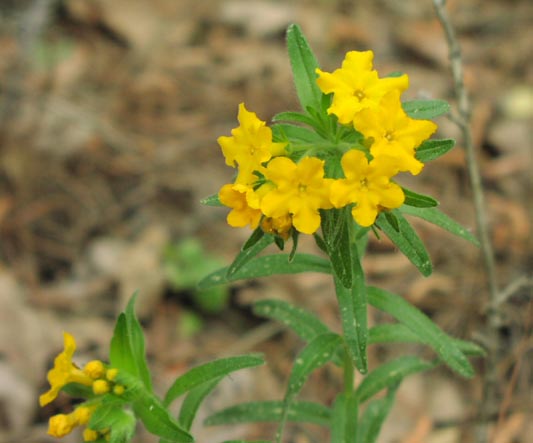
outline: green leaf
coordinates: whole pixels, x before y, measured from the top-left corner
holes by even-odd
[[[435,351],[443,361],[447,365],[459,374],[465,377],[472,377],[474,373],[473,369],[468,360],[454,340],[443,331],[422,312],[401,297],[381,289],[373,287],[367,287],[368,301],[371,305],[380,310],[388,313],[401,323],[405,325]]]
[[[381,428],[391,409],[395,399],[395,395],[400,383],[389,388],[385,397],[371,401],[365,409],[359,421],[358,434],[357,442],[375,443],[379,435]]]
[[[168,410],[163,405],[159,399],[152,392],[148,391],[142,381],[137,377],[127,372],[118,371],[116,382],[126,387],[125,392],[119,398],[120,400],[129,402],[138,418],[142,421],[147,430],[153,434],[162,438],[165,443],[194,443],[194,438],[187,431],[183,429],[177,421],[170,415]],[[115,395],[112,399],[117,399]]]
[[[391,224],[383,213],[380,214],[376,223],[380,229],[384,231],[391,240],[400,250],[419,270],[425,276],[429,276],[432,272],[432,266],[430,258],[426,249],[423,243],[415,231],[399,211],[392,210],[398,222],[399,231]]]
[[[207,206],[220,207],[225,206],[220,202],[219,195],[218,193],[209,196],[201,200],[200,199],[200,203]]]
[[[151,396],[150,402],[146,399],[138,400],[133,403],[133,408],[135,413],[141,420],[146,428],[149,432],[162,438],[166,443],[193,443],[194,439],[189,433],[185,431],[173,417],[171,417],[168,411],[155,396]]]
[[[312,126],[316,123],[314,120],[306,114],[298,112],[281,112],[273,117],[272,120],[274,122],[279,122],[283,121],[288,122],[294,122],[306,124]]]
[[[435,207],[439,205],[438,201],[429,196],[417,193],[406,188],[402,187],[405,197],[404,205],[408,205],[409,206],[425,208],[430,207]]]
[[[424,163],[434,160],[440,157],[445,154],[452,149],[455,145],[455,140],[451,139],[440,139],[436,140],[427,140],[422,143],[416,150],[415,157],[420,161]]]
[[[363,402],[374,396],[383,389],[389,388],[396,385],[400,382],[408,375],[430,369],[434,367],[434,363],[427,362],[417,357],[411,356],[404,356],[381,365],[368,374],[357,388],[355,394],[359,401]]]
[[[203,423],[208,426],[245,423],[268,422],[277,422],[281,420],[283,409],[283,401],[259,401],[239,404],[225,409],[210,416]],[[331,409],[321,404],[303,401],[294,401],[289,407],[287,414],[287,418],[290,422],[311,423],[323,426],[328,426],[331,418]]]
[[[323,211],[322,225],[322,229],[329,256],[331,261],[331,265],[335,273],[339,280],[345,288],[351,288],[352,284],[354,260],[352,253],[350,237],[350,226],[354,223],[348,207],[340,210],[335,210]]]
[[[88,426],[94,430],[99,430],[110,429],[110,443],[125,443],[130,442],[135,432],[136,420],[135,416],[130,411],[122,409],[121,405],[112,401],[103,403],[96,408],[91,416]]]
[[[330,361],[338,345],[342,342],[342,338],[338,334],[330,333],[326,333],[315,337],[307,345],[297,356],[289,378],[288,387],[286,393],[286,398],[293,397],[300,391],[308,377],[312,372]]]
[[[288,258],[288,262],[291,263],[293,260],[297,252],[299,237],[299,232],[295,229],[293,229],[291,234],[292,242],[292,248]]]
[[[250,246],[246,249],[242,249],[232,263],[228,268],[226,273],[228,278],[229,278],[233,275],[247,263],[258,254],[267,247],[274,242],[274,235],[264,235],[256,242]]]
[[[391,211],[384,211],[383,213],[386,219],[395,231],[399,233],[400,231],[398,219],[396,217]]]
[[[417,343],[426,344],[425,336],[420,336],[416,334],[409,328],[405,325],[400,323],[390,323],[375,326],[369,329],[368,344],[385,343]],[[465,355],[474,356],[485,356],[485,351],[480,346],[472,342],[449,337],[453,342]]]
[[[142,329],[135,315],[134,306],[138,293],[136,292],[129,301],[125,312],[120,314],[117,320],[114,333],[110,346],[110,360],[111,366],[123,371],[125,371],[139,378],[148,390],[152,390],[150,374],[146,361],[144,337]]]
[[[353,395],[347,395],[344,393],[340,393],[337,397],[334,403],[331,423],[330,427],[331,431],[331,443],[357,443],[358,405],[357,398]]]
[[[227,440],[221,443],[272,443],[272,441],[270,440],[244,440],[240,439],[242,440]]]
[[[294,306],[289,303],[282,300],[261,300],[254,303],[253,310],[256,315],[273,319],[281,322],[293,329],[296,334],[306,341],[310,341],[319,335],[331,332],[328,327],[315,316],[304,309]]]
[[[286,123],[277,123],[272,126],[273,136],[274,141],[286,141],[292,144],[308,146],[311,146],[323,140],[316,132],[308,128]]]
[[[295,396],[297,395],[312,372],[324,365],[332,359],[338,346],[342,341],[342,337],[333,333],[328,333],[317,336],[307,344],[297,356],[289,378],[288,386],[285,394],[283,410],[277,433],[277,442],[281,441],[284,425],[288,418],[288,412]]]
[[[366,288],[363,271],[358,258],[354,265],[354,276],[352,288],[346,289],[335,276],[335,288],[341,316],[342,327],[349,354],[358,370],[363,374],[367,372],[367,337],[368,333],[367,328],[367,305]]]
[[[276,254],[274,255],[261,256],[251,260],[239,270],[229,277],[227,275],[227,268],[223,268],[210,274],[198,283],[198,289],[204,289],[222,284],[226,284],[237,280],[257,278],[279,274],[292,274],[306,272],[332,273],[329,261],[321,257],[309,254],[295,254],[292,262],[288,262],[289,254]]]
[[[448,113],[450,110],[450,106],[445,100],[413,100],[411,101],[403,102],[402,107],[408,116],[415,119],[430,119]]]
[[[218,377],[202,384],[188,392],[181,406],[178,418],[178,421],[183,428],[188,431],[190,430],[194,419],[201,404],[207,395],[216,387],[223,377]]]
[[[248,249],[253,246],[264,237],[265,233],[261,228],[262,227],[259,227],[255,229],[251,235],[244,244],[241,249],[243,251]]]
[[[201,385],[206,382],[227,375],[232,372],[245,368],[264,364],[264,358],[257,354],[250,354],[246,355],[219,359],[193,368],[178,378],[174,382],[167,392],[163,403],[167,406],[177,398],[186,392]]]
[[[438,226],[446,230],[451,233],[469,241],[479,247],[479,242],[475,236],[469,231],[458,223],[436,208],[420,208],[405,206],[403,206],[399,209],[402,213],[414,216],[422,219],[428,222]]]
[[[297,94],[303,110],[309,108],[320,109],[320,106],[322,94],[316,82],[317,75],[315,71],[318,67],[318,63],[301,30],[298,25],[293,24],[288,27],[287,34],[287,47],[294,79]]]

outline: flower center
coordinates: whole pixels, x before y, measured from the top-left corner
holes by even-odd
[[[305,193],[307,189],[307,185],[303,184],[300,183],[298,186],[298,191],[301,195],[301,193]]]
[[[384,137],[388,142],[389,140],[389,142],[394,140],[394,136],[393,132],[389,131],[387,131],[384,136]]]
[[[357,90],[354,92],[354,96],[360,101],[362,101],[366,96],[362,90]]]

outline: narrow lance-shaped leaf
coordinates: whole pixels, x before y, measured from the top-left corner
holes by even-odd
[[[424,361],[417,357],[411,356],[404,356],[384,364],[378,367],[368,374],[358,387],[354,393],[361,403],[372,397],[383,389],[396,385],[408,375],[433,368],[435,364]]]
[[[228,425],[244,423],[269,422],[276,422],[280,421],[283,413],[283,401],[262,401],[260,402],[251,402],[235,405],[220,411],[208,417],[203,423],[208,426],[221,425]],[[303,401],[295,401],[291,403],[287,412],[287,420],[291,422],[311,423],[323,426],[329,426],[331,417],[331,409],[321,404]]]
[[[134,305],[138,294],[136,292],[130,300],[124,313],[120,314],[116,324],[114,334],[111,341],[110,348],[110,361],[112,366],[136,376],[142,380],[146,388],[151,391],[152,389],[150,374],[146,361],[144,337],[142,329],[136,317],[134,309]]]
[[[157,398],[152,397],[151,401],[137,401],[133,403],[133,408],[135,413],[142,421],[147,430],[153,434],[159,436],[169,443],[193,443],[194,439],[189,433],[185,431],[173,417],[171,417],[167,409],[159,402]]]
[[[335,277],[335,289],[340,311],[342,326],[349,354],[353,360],[356,367],[363,374],[367,372],[367,355],[366,351],[368,331],[367,330],[367,307],[366,286],[364,278],[364,274],[358,257],[355,257],[354,275],[352,287],[349,290],[342,285],[337,277]]]
[[[420,161],[424,163],[434,160],[440,157],[450,151],[455,145],[455,140],[451,139],[434,139],[424,141],[416,150],[415,157]]]
[[[248,249],[253,246],[258,242],[265,236],[265,232],[260,228],[262,227],[257,227],[253,232],[244,244],[241,249],[243,251]]]
[[[338,334],[328,333],[315,337],[297,356],[290,375],[284,401],[283,413],[279,425],[277,435],[277,440],[281,442],[281,439],[285,423],[288,418],[288,412],[294,398],[302,388],[311,373],[331,360],[338,346],[343,340]]]
[[[226,358],[213,361],[193,368],[178,378],[168,390],[163,403],[167,406],[177,398],[186,392],[204,383],[244,368],[256,366],[264,364],[264,358],[257,354],[246,355]]]
[[[474,371],[468,360],[454,340],[443,331],[423,313],[399,296],[375,287],[367,287],[368,302],[374,307],[391,315],[410,329],[435,351],[448,366],[464,377],[470,377],[474,375]]]
[[[261,300],[253,304],[253,309],[255,314],[261,316],[277,320],[285,324],[295,331],[303,340],[310,341],[319,335],[331,332],[328,327],[315,316],[309,312],[301,308],[294,306],[289,303],[282,300]]]
[[[383,324],[375,326],[369,329],[368,344],[385,343],[417,343],[426,344],[426,340],[425,336],[420,336],[416,334],[409,328],[405,325],[400,323],[391,323],[389,324]],[[478,345],[472,342],[450,337],[453,342],[465,355],[472,356],[482,356],[486,354],[484,350]]]
[[[245,440],[239,439],[241,440],[227,440],[221,443],[272,443],[272,441],[270,440]]]
[[[302,109],[306,110],[308,107],[316,109],[320,108],[321,98],[322,94],[316,82],[317,77],[315,72],[318,67],[318,62],[298,25],[293,24],[288,27],[287,34],[287,47],[297,93]]]
[[[298,112],[288,112],[282,112],[275,115],[272,119],[273,122],[294,122],[303,123],[312,126],[316,122],[306,114]]]
[[[157,397],[152,392],[148,391],[142,381],[137,377],[125,372],[118,371],[116,381],[127,388],[121,397],[132,405],[133,410],[138,418],[142,421],[146,429],[151,433],[160,437],[167,443],[193,443],[194,439],[170,414]]]
[[[209,196],[201,200],[200,203],[207,206],[220,207],[224,206],[220,201],[218,193]]]
[[[389,388],[385,397],[371,401],[365,409],[359,421],[357,436],[357,441],[368,443],[375,443],[377,440],[383,424],[391,409],[395,399],[395,395],[399,385],[399,383]]]
[[[389,222],[386,216],[382,212],[379,216],[376,224],[384,231],[391,240],[400,250],[419,270],[425,276],[431,275],[432,270],[432,266],[430,258],[423,243],[417,234],[408,222],[399,211],[393,210],[392,212],[396,218],[399,230],[396,230],[394,226]]]
[[[436,208],[419,208],[407,206],[403,206],[399,209],[402,213],[418,217],[428,222],[436,225],[460,237],[469,241],[479,247],[479,242],[475,236],[469,231],[458,223]]]
[[[190,430],[194,419],[201,404],[207,395],[216,387],[223,377],[218,377],[202,384],[188,392],[180,408],[178,419],[178,421],[183,428],[188,431]]]
[[[227,275],[227,268],[223,268],[210,274],[198,283],[198,289],[205,289],[222,284],[224,284],[239,280],[256,278],[280,274],[291,274],[307,272],[331,273],[331,267],[329,261],[321,257],[309,254],[295,254],[291,262],[288,261],[289,254],[276,254],[274,255],[261,256],[251,260],[235,273],[228,277]]]
[[[245,249],[242,249],[227,270],[227,276],[230,277],[233,275],[247,263],[258,254],[267,247],[274,242],[274,236],[270,235],[264,235],[256,242]]]
[[[450,109],[450,105],[446,101],[442,100],[413,100],[411,101],[403,102],[402,106],[407,115],[412,118],[417,119],[431,119],[438,116],[448,113]]]
[[[408,206],[420,207],[425,208],[430,207],[434,207],[438,206],[438,201],[429,196],[417,193],[406,188],[402,187],[405,196],[405,200],[404,204]]]
[[[253,304],[253,310],[256,315],[274,319],[281,322],[289,327],[300,337],[305,341],[309,342],[317,336],[331,331],[321,320],[311,313],[303,309],[281,300],[261,300]],[[339,366],[342,366],[342,354],[343,350],[340,346],[337,352],[332,358],[332,362]]]
[[[288,155],[294,155],[294,152],[299,149],[307,150],[312,147],[316,147],[319,143],[324,143],[324,139],[314,131],[305,127],[295,125],[286,123],[278,123],[272,126],[273,140],[275,141],[288,143],[285,148]]]
[[[352,288],[354,258],[352,256],[352,252],[350,238],[350,226],[353,222],[352,217],[348,211],[349,207],[344,209],[324,211],[322,221],[322,230],[328,253],[331,261],[331,265],[336,275],[345,288]]]

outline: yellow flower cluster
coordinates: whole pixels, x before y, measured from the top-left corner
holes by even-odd
[[[40,406],[44,406],[56,399],[62,388],[71,383],[91,387],[93,392],[96,396],[105,394],[111,391],[117,395],[121,395],[125,390],[124,386],[114,383],[118,370],[114,368],[107,368],[105,364],[98,360],[89,361],[81,370],[71,361],[76,348],[76,343],[74,337],[68,333],[64,333],[64,350],[55,358],[53,367],[48,373],[47,377],[50,384],[50,389],[39,397]],[[93,399],[90,404],[78,406],[71,414],[58,414],[51,417],[49,421],[49,435],[56,437],[62,437],[70,433],[75,427],[87,425],[92,414],[97,406]],[[106,437],[107,433],[85,428],[83,435],[84,441],[95,441],[101,437]]]
[[[317,83],[323,94],[333,94],[328,113],[335,115],[341,124],[351,126],[365,137],[369,149],[365,150],[359,145],[351,149],[341,148],[334,143],[322,153],[314,149],[315,156],[303,156],[297,163],[285,153],[286,144],[273,142],[271,129],[252,112],[247,111],[244,104],[240,104],[238,118],[240,126],[232,130],[232,136],[218,139],[227,164],[238,169],[234,183],[224,185],[219,192],[220,203],[231,208],[227,218],[228,224],[235,227],[249,226],[255,229],[260,223],[263,230],[287,238],[292,227],[303,233],[311,234],[317,231],[321,222],[319,210],[344,207],[353,204],[352,213],[354,220],[361,226],[367,227],[373,224],[380,211],[397,208],[403,204],[405,197],[401,188],[391,180],[398,172],[407,171],[415,175],[422,171],[423,165],[415,156],[415,149],[437,129],[432,121],[411,119],[402,109],[400,95],[408,86],[408,76],[380,78],[372,66],[373,52],[350,51],[346,56],[341,68],[329,73],[317,69]],[[341,162],[343,177],[326,177],[324,164],[336,154]]]

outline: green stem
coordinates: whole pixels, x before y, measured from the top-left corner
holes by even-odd
[[[354,391],[354,386],[355,368],[351,357],[346,344],[345,343],[344,362],[344,367],[343,365],[344,373],[344,392],[347,397],[351,396]]]

